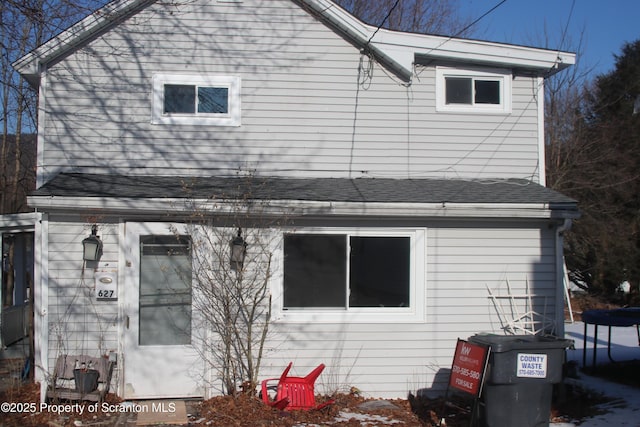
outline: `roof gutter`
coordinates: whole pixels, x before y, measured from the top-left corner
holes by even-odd
[[[526,218],[535,219],[576,218],[579,212],[569,206],[555,206],[545,203],[518,204],[438,203],[416,203],[412,202],[396,203],[374,202],[363,203],[359,202],[311,201],[297,200],[269,200],[257,207],[261,215],[276,216],[317,217],[395,217],[418,218],[422,217],[437,218]],[[177,215],[201,210],[213,214],[227,214],[238,209],[238,201],[213,200],[208,199],[194,200],[179,198],[121,198],[28,196],[29,205],[43,211],[59,210],[63,211],[96,210],[117,214],[128,213],[147,213]]]

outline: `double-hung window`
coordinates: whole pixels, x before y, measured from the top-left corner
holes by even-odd
[[[285,233],[283,239],[283,269],[281,295],[279,302],[282,318],[294,320],[339,321],[420,321],[424,312],[424,230],[363,230],[351,231],[322,229],[316,230]]]
[[[511,74],[505,71],[497,70],[482,70],[460,69],[439,66],[436,70],[436,86],[437,90],[436,101],[438,111],[453,112],[506,113],[511,113]]]
[[[153,78],[153,103],[152,122],[158,124],[195,124],[223,126],[239,126],[241,122],[240,87],[240,78],[232,76],[206,76],[182,74],[156,74]]]

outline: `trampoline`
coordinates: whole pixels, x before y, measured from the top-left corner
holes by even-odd
[[[583,349],[583,367],[586,367],[587,331],[588,324],[594,325],[593,353],[592,364],[593,369],[596,364],[596,355],[597,345],[598,325],[608,326],[607,354],[610,361],[616,363],[611,354],[611,333],[612,327],[628,327],[635,326],[638,337],[638,343],[640,346],[640,307],[634,307],[630,308],[624,308],[608,310],[589,310],[582,313],[582,320],[584,324]]]

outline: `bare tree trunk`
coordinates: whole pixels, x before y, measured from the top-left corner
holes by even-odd
[[[2,93],[0,117],[2,124],[2,133],[0,151],[0,213],[11,213],[25,210],[27,191],[33,187],[33,182],[24,179],[32,176],[32,165],[35,165],[35,151],[26,150],[24,144],[29,141],[24,135],[35,131],[37,120],[37,98],[33,91],[13,69],[11,64],[25,54],[85,15],[96,7],[105,4],[106,0],[5,0],[0,3],[0,81]],[[33,157],[25,160],[25,153]]]
[[[3,48],[3,56],[1,77],[2,89],[2,125],[3,130],[0,154],[0,164],[2,168],[0,175],[0,213],[7,212],[6,208],[7,190],[7,180],[8,148],[9,145],[8,140],[9,129],[8,125],[9,117],[9,104],[11,65],[4,58],[6,55],[5,51],[9,45],[9,29],[5,22],[5,15],[7,11],[7,5],[4,3],[0,3],[0,16],[2,20],[0,27],[0,38]]]

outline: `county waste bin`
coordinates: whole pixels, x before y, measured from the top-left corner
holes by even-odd
[[[490,354],[482,392],[481,421],[484,427],[540,427],[549,425],[553,385],[562,381],[562,370],[565,359],[565,350],[572,345],[573,341],[551,336],[478,334],[469,338],[469,342],[490,346]]]

